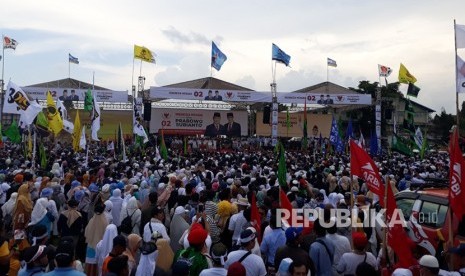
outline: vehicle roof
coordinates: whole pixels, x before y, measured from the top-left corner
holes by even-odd
[[[407,192],[412,193],[416,193],[430,195],[445,198],[447,198],[449,190],[448,189],[440,188],[427,188],[425,189],[413,191],[403,191],[398,194],[401,194]]]

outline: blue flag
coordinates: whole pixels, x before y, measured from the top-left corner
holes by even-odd
[[[70,63],[79,64],[79,62],[78,58],[73,56],[69,53],[69,61]]]
[[[217,70],[218,71],[220,70],[223,64],[227,59],[227,57],[216,45],[212,40],[212,49],[211,62],[211,66]]]
[[[354,137],[353,132],[352,119],[350,118],[347,129],[346,134],[346,140],[353,139]]]
[[[291,57],[288,55],[277,46],[274,44],[272,44],[272,60],[275,60],[279,62],[283,63],[287,66],[289,66],[290,60]]]
[[[338,145],[340,138],[339,140],[339,135],[338,126],[336,121],[334,117],[333,116],[332,123],[329,140],[330,140],[331,145],[336,146]]]

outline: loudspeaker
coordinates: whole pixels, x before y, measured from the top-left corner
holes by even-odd
[[[390,120],[392,119],[393,111],[392,109],[386,109],[385,114],[385,118],[386,120]]]
[[[271,110],[271,106],[267,105],[265,107],[264,105],[263,114],[263,124],[270,124],[270,118]]]
[[[146,121],[150,121],[151,119],[151,102],[148,102],[144,103],[144,114],[143,119]]]

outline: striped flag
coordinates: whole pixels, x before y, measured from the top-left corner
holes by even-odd
[[[69,61],[70,63],[79,64],[79,62],[78,58],[73,56],[69,53]]]
[[[327,66],[333,67],[337,67],[337,62],[334,60],[330,58],[327,58]]]

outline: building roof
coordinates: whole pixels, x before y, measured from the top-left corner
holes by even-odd
[[[29,85],[26,87],[49,87],[54,88],[61,87],[65,88],[84,89],[106,90],[110,90],[110,89],[94,85],[71,78],[67,78],[63,79],[52,81],[41,83]]]
[[[254,91],[254,90],[247,88],[215,78],[211,77],[205,77],[207,78],[203,78],[189,81],[172,84],[164,86],[162,87],[171,87],[184,88],[203,89],[207,89],[232,90],[237,90]]]
[[[323,82],[318,84],[307,87],[294,91],[292,92],[295,93],[313,93],[332,94],[351,94],[358,93],[358,92],[347,89],[347,88],[331,82]]]

